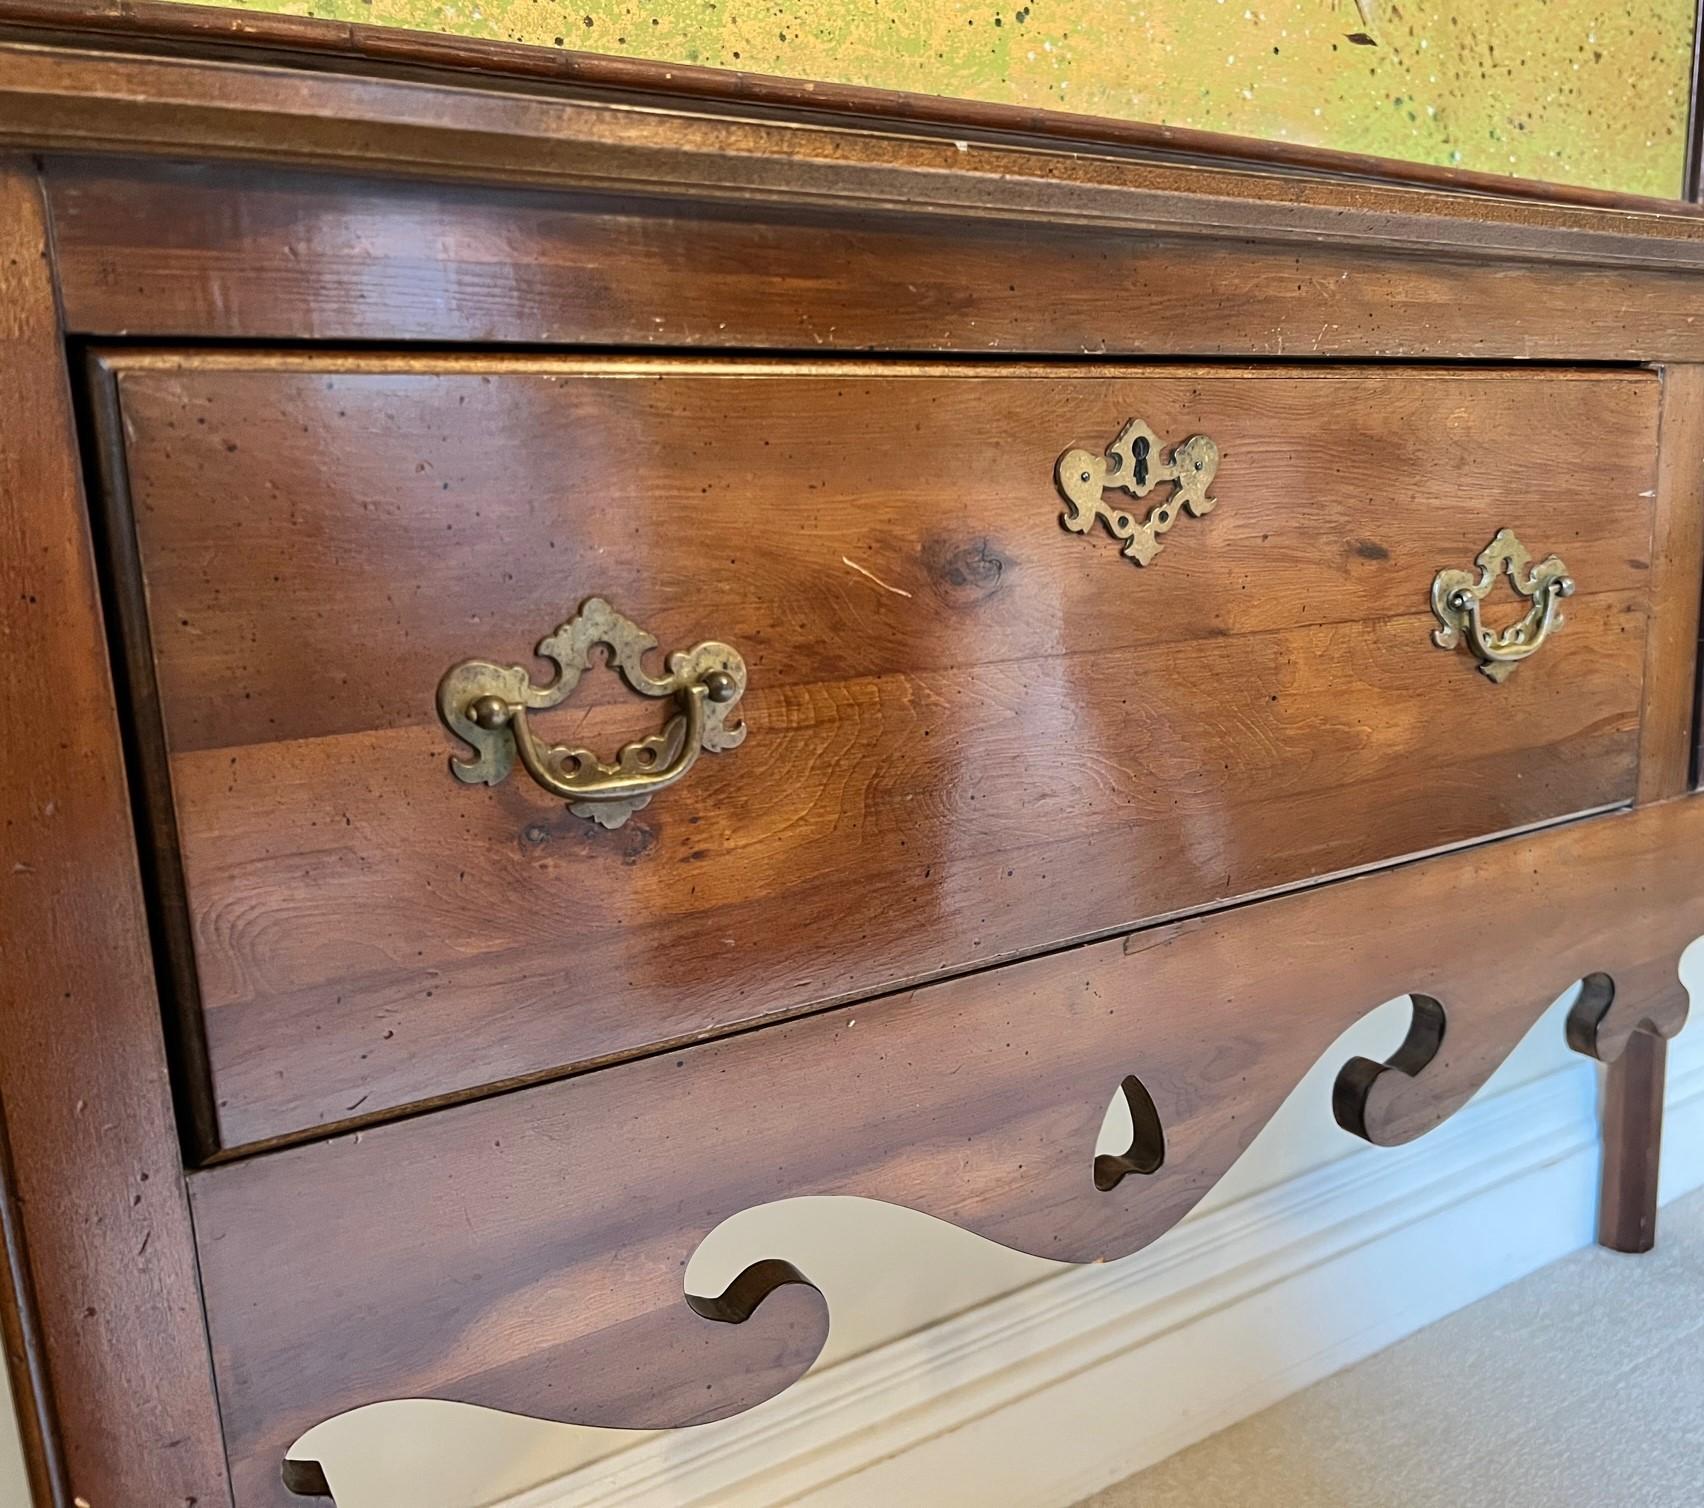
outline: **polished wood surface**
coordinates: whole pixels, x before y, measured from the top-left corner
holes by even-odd
[[[1654,1246],[1657,1220],[1667,1040],[1654,1032],[1642,1029],[1631,1034],[1621,1055],[1608,1067],[1602,1110],[1605,1166],[1597,1238],[1605,1248],[1630,1253],[1647,1252]]]
[[[1095,1262],[1137,1250],[1174,1224],[1213,1186],[1302,1077],[1361,1014],[1404,990],[1440,1003],[1445,1031],[1382,1073],[1351,1059],[1338,1112],[1382,1145],[1414,1138],[1460,1106],[1571,981],[1587,976],[1607,1006],[1606,1038],[1642,1021],[1671,1034],[1685,1017],[1674,986],[1680,950],[1704,929],[1704,895],[1697,883],[1704,804],[1688,799],[1495,844],[1091,946],[196,1175],[191,1184],[212,1333],[241,1504],[282,1508],[277,1462],[303,1430],[333,1413],[383,1397],[442,1396],[586,1423],[678,1426],[751,1406],[808,1366],[823,1337],[827,1310],[808,1286],[783,1285],[741,1325],[705,1321],[683,1298],[683,1268],[698,1243],[724,1220],[759,1202],[804,1194],[860,1195],[910,1205],[1005,1244],[1058,1259]],[[1128,1073],[1152,1096],[1165,1142],[1162,1167],[1098,1190],[1093,1149],[1107,1100]],[[786,1270],[741,1289],[741,1310]]]
[[[22,150],[338,169],[384,178],[477,182],[725,205],[788,204],[875,214],[900,210],[921,220],[1082,227],[1311,246],[1324,239],[1340,247],[1555,264],[1689,271],[1704,269],[1704,217],[1686,204],[1619,210],[1141,159],[1118,153],[1067,153],[1014,141],[898,131],[870,132],[833,122],[723,113],[689,104],[638,110],[558,88],[467,81],[457,76],[326,71],[279,59],[206,62],[185,57],[41,47],[0,39],[0,145]]]
[[[0,158],[0,705],[0,1051],[0,1322],[35,1495],[42,1508],[97,1504],[229,1503],[178,1146],[156,1006],[140,875],[131,838],[130,812],[48,257],[46,220],[32,165]]]
[[[1638,741],[1659,384],[1649,374],[1155,369],[1078,375],[1034,371],[249,356],[114,356],[116,383],[221,1142],[234,1147],[577,1066],[1063,944],[1149,919],[1632,798]],[[720,638],[746,656],[745,747],[709,760],[616,833],[592,828],[520,777],[489,791],[452,780],[433,695],[444,670],[471,656],[514,662],[590,595],[604,596],[669,648]],[[1175,441],[1209,432],[1223,451],[1213,514],[1179,523],[1152,567],[1136,568],[1104,533],[1066,534],[1052,467],[1071,444],[1102,446],[1135,414]],[[1438,568],[1467,565],[1502,526],[1564,557],[1579,586],[1564,630],[1503,687],[1433,645],[1428,593]],[[660,725],[657,711],[599,675],[557,713],[554,734],[607,749]],[[1493,623],[1524,610],[1508,592],[1486,604]],[[1587,429],[1614,440],[1577,450]]]
[[[880,208],[832,211],[801,203],[719,204],[402,183],[236,167],[82,160],[54,161],[47,176],[68,326],[83,333],[186,339],[493,342],[855,353],[870,350],[976,355],[1400,358],[1581,361],[1704,360],[1704,286],[1689,276],[1651,269],[1421,260],[1410,251],[1157,234],[1039,219],[954,221]]]
[[[683,1265],[706,1232],[754,1204],[814,1191],[887,1197],[1047,1255],[1093,1259],[1135,1249],[1191,1208],[1348,1023],[1398,990],[1413,992],[1413,1030],[1389,1063],[1343,1063],[1333,1097],[1341,1124],[1382,1143],[1420,1134],[1461,1104],[1561,989],[1584,976],[1568,1040],[1608,1064],[1603,1239],[1632,1248],[1651,1237],[1664,1042],[1686,1013],[1675,958],[1703,927],[1693,685],[1704,544],[1704,221],[1692,210],[1304,156],[1082,121],[565,57],[228,12],[0,0],[0,146],[37,158],[5,174],[0,464],[5,1011],[0,1014],[0,1319],[41,1494],[56,1507],[229,1502],[228,1442],[242,1508],[288,1502],[279,1462],[303,1429],[357,1402],[420,1393],[622,1426],[716,1417],[786,1386],[821,1345],[823,1300],[772,1251],[723,1294],[683,1296]],[[514,659],[595,591],[674,646],[726,637],[752,666],[746,747],[711,758],[617,833],[597,832],[527,785],[457,786],[430,693],[453,660]],[[1065,446],[1101,447],[1135,413],[1172,441],[1205,430],[1226,450],[1212,515],[1183,520],[1145,571],[1102,534],[1063,534],[1052,466]],[[1429,642],[1428,584],[1509,526],[1581,583],[1556,639],[1500,689]],[[546,730],[611,748],[657,721],[599,670]],[[1127,1079],[1154,1120],[1126,1157],[1093,1157],[1102,1109]],[[101,500],[91,519],[78,496],[78,440]]]
[[[271,53],[300,58],[317,54],[474,73],[485,79],[543,80],[614,98],[656,103],[670,99],[785,112],[785,117],[822,116],[867,125],[899,126],[1131,150],[1153,158],[1294,169],[1313,174],[1418,185],[1476,194],[1623,209],[1652,208],[1674,213],[1678,203],[1579,185],[1541,182],[1432,164],[1391,160],[1313,146],[1069,112],[638,59],[306,17],[134,0],[2,0],[0,26],[16,35],[121,47],[167,44],[185,52],[199,48],[209,56]],[[1686,180],[1695,178],[1690,155]]]

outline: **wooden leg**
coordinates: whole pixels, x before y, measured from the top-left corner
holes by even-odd
[[[1603,1109],[1603,1166],[1598,1231],[1598,1244],[1613,1250],[1631,1253],[1647,1252],[1654,1245],[1667,1047],[1666,1039],[1642,1027],[1631,1034],[1621,1054],[1609,1066]]]

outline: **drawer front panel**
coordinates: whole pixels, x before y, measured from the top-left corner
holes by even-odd
[[[1645,633],[1658,383],[1645,373],[1150,368],[1038,370],[128,354],[112,357],[220,1138],[240,1145],[598,1061],[1061,944],[1219,901],[1626,800],[1633,790]],[[433,695],[448,668],[473,658],[550,674],[531,648],[596,594],[670,650],[720,640],[744,658],[743,745],[710,755],[613,831],[577,816],[518,769],[493,787],[458,782]],[[1211,513],[1179,516],[1150,565],[1136,566],[1104,526],[1065,532],[1054,463],[1072,445],[1099,453],[1136,416],[1169,445],[1205,433],[1221,452]],[[1540,557],[1557,552],[1577,585],[1561,628],[1501,685],[1432,642],[1431,583],[1441,567],[1465,568],[1506,527]],[[533,716],[538,733],[602,752],[661,729],[671,711],[594,666],[560,708]],[[1484,602],[1493,627],[1526,609],[1503,578]]]

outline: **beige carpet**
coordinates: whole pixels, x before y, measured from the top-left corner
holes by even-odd
[[[1083,1508],[1704,1508],[1704,1192],[1667,1206],[1660,1219],[1658,1248],[1648,1256],[1626,1257],[1595,1249],[1579,1252],[1085,1502]]]

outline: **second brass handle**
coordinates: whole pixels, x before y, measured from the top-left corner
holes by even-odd
[[[1534,565],[1530,553],[1510,529],[1501,529],[1476,560],[1480,572],[1445,568],[1436,575],[1431,592],[1432,609],[1441,626],[1432,633],[1436,645],[1451,650],[1464,641],[1480,663],[1480,672],[1496,683],[1503,683],[1518,665],[1535,654],[1563,621],[1559,601],[1573,594],[1576,586],[1560,558],[1553,554]],[[1530,603],[1526,614],[1510,627],[1498,631],[1483,626],[1480,605],[1505,571],[1515,592]]]
[[[539,787],[569,802],[571,812],[610,828],[619,827],[654,794],[680,781],[693,767],[703,749],[719,752],[736,747],[746,737],[743,724],[728,725],[728,717],[746,687],[745,663],[731,647],[710,641],[668,656],[666,676],[651,676],[641,661],[657,641],[597,597],[584,602],[579,613],[538,644],[538,654],[558,665],[558,676],[545,687],[535,686],[524,668],[474,660],[454,665],[439,682],[438,710],[447,727],[474,750],[473,758],[453,758],[452,771],[465,782],[495,784],[507,777],[517,760]],[[646,696],[672,698],[678,710],[661,732],[624,746],[610,763],[584,748],[546,744],[533,730],[529,713],[559,705],[574,688],[599,643],[609,648],[612,663],[632,689]]]

